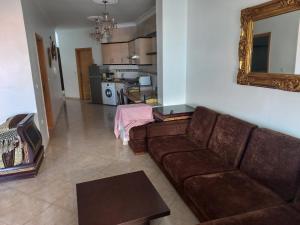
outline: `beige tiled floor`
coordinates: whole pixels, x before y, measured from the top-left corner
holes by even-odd
[[[0,183],[0,225],[77,225],[77,210],[75,184],[77,183],[111,176],[140,170],[144,170],[171,209],[171,216],[158,220],[152,222],[152,224],[159,225],[196,225],[198,221],[182,201],[173,188],[155,164],[148,155],[135,156],[127,146],[123,146],[120,141],[115,140],[113,133],[113,121],[115,108],[106,106],[94,105],[84,103],[74,100],[68,100],[61,114],[56,128],[53,133],[52,138],[46,153],[46,157],[39,174],[36,178]]]

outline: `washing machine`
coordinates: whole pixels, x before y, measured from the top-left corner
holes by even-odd
[[[116,106],[117,104],[116,86],[116,84],[115,83],[107,82],[102,82],[102,92],[103,104],[106,105],[111,105]]]

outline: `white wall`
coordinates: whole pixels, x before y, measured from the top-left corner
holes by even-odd
[[[163,0],[156,0],[156,18],[157,38],[157,88],[158,94],[157,92],[159,104],[160,103],[163,104],[163,57],[163,21]]]
[[[254,29],[254,34],[260,34],[264,33],[271,32],[270,54],[269,63],[269,73],[279,73],[294,74],[295,70],[295,66],[297,50],[300,13],[299,11],[293,12],[262,20],[255,22]]]
[[[205,0],[201,1],[197,0],[189,0],[188,58],[187,95],[187,103],[194,105],[204,105],[221,112],[233,115],[257,124],[261,126],[284,132],[295,136],[300,137],[300,114],[299,93],[285,92],[279,90],[238,85],[236,81],[238,66],[238,50],[240,31],[240,11],[244,8],[255,5],[266,1],[260,0]]]
[[[29,57],[23,17],[21,4],[20,0],[1,0],[0,3],[1,8],[0,19],[1,34],[0,37],[0,106],[0,123],[4,122],[9,117],[21,113],[36,112],[36,106]]]
[[[80,98],[80,94],[78,81],[77,70],[76,58],[75,49],[78,48],[92,48],[93,52],[94,63],[98,64],[102,64],[101,45],[96,42],[89,37],[90,29],[86,28],[79,28],[77,29],[58,29],[57,32],[59,40],[61,57],[63,72],[65,88],[65,93],[66,97],[73,98]]]
[[[45,146],[47,145],[49,138],[46,116],[44,100],[43,95],[41,78],[37,51],[36,40],[35,35],[36,33],[43,38],[45,50],[45,56],[48,60],[47,52],[47,48],[50,47],[50,41],[49,37],[55,38],[54,28],[43,13],[34,0],[25,0],[27,1],[22,1],[23,11],[28,43],[31,66],[33,80],[34,84],[37,110],[38,114],[38,119],[40,130],[41,130]],[[58,62],[53,60],[52,68],[50,68],[47,62],[47,71],[49,87],[50,92],[54,123],[55,123],[59,115],[63,102],[63,94],[61,88],[60,78],[58,66]]]
[[[169,105],[184,104],[186,100],[186,74],[187,42],[187,30],[188,0],[157,0],[156,6],[157,10],[158,50],[158,81],[160,84],[158,88],[160,102],[164,105]]]
[[[299,18],[298,25],[298,29],[297,27],[298,34],[297,43],[297,47],[295,67],[295,73],[296,75],[300,75],[300,20]]]

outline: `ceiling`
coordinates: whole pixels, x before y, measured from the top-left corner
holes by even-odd
[[[87,20],[87,16],[101,15],[104,9],[104,6],[99,4],[94,3],[93,0],[34,0],[40,7],[55,26],[63,28],[74,27],[81,27],[90,26],[93,24]],[[155,0],[119,0],[119,4],[108,6],[108,10],[111,15],[115,17],[118,23],[127,23],[134,22],[142,15],[155,6]]]

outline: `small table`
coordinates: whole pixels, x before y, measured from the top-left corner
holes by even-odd
[[[79,221],[79,225],[149,225],[151,220],[170,215],[170,211],[168,207],[143,171],[142,171],[132,173],[79,184],[76,185],[77,189],[78,215]]]
[[[171,106],[157,107],[153,109],[153,114],[155,119],[159,121],[170,121],[181,120],[190,119],[192,116],[195,110],[193,107],[186,105],[174,105],[176,106]]]

